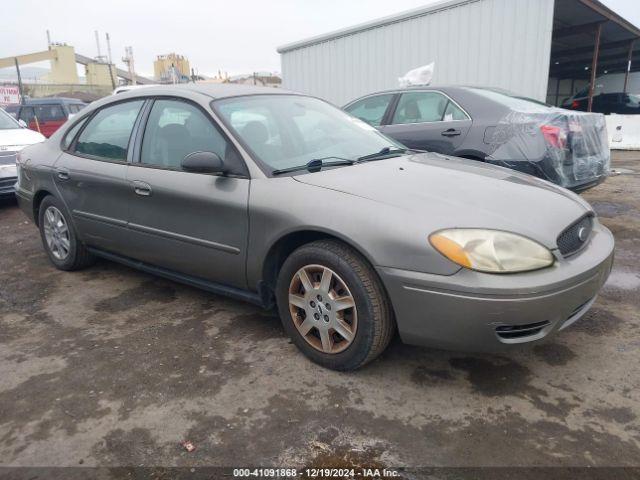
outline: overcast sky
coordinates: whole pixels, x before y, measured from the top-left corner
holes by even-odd
[[[98,54],[93,30],[100,31],[103,55],[106,51],[103,33],[108,32],[111,37],[113,57],[120,66],[125,46],[129,45],[133,47],[137,73],[149,75],[153,74],[153,61],[156,55],[173,52],[185,55],[199,73],[213,75],[220,69],[230,74],[247,73],[254,71],[280,71],[280,60],[275,48],[280,45],[435,2],[431,0],[175,0],[114,0],[104,1],[70,0],[16,0],[3,7],[0,34],[0,58],[46,49],[46,29],[50,30],[53,41],[62,42],[75,46],[76,52],[92,57]],[[603,2],[636,25],[640,25],[640,0],[603,0]]]

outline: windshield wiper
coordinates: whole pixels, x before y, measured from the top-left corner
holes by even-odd
[[[357,161],[339,157],[324,157],[326,158],[314,159],[303,165],[296,166],[280,169],[273,170],[271,175],[276,175],[298,171],[307,170],[310,172],[316,172],[320,170],[324,167],[347,165],[353,165]],[[326,160],[333,158],[337,160],[328,162]]]
[[[411,151],[410,149],[400,148],[385,147],[379,151],[375,153],[363,156],[358,158],[356,162],[361,162],[371,160],[381,159],[388,158],[392,156],[400,155]]]

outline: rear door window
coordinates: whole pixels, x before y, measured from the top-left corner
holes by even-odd
[[[447,97],[438,92],[410,92],[402,94],[393,117],[393,124],[405,124],[429,122],[438,122],[443,120],[446,108],[449,101]]]
[[[360,100],[344,109],[352,115],[364,121],[373,126],[380,126],[384,117],[384,115],[390,103],[394,96],[394,94],[386,94],[369,97]]]
[[[93,116],[78,138],[75,148],[76,153],[109,160],[126,161],[129,142],[136,119],[144,102],[143,100],[137,100],[117,104],[103,108]]]
[[[66,115],[63,108],[61,104],[46,104],[44,105],[39,105],[35,107],[35,114],[39,122],[56,121],[62,121],[66,120]]]

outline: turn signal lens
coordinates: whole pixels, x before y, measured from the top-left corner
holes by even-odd
[[[550,250],[536,242],[520,235],[502,231],[479,229],[449,229],[434,233],[429,238],[430,243],[437,251],[456,264],[469,269],[490,273],[511,273],[535,270],[547,267],[553,264],[554,258]]]
[[[472,263],[465,251],[459,244],[443,235],[431,235],[430,239],[433,246],[442,254],[454,262],[466,268],[472,268]]]

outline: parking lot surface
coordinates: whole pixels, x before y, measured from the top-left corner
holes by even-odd
[[[0,207],[0,466],[131,465],[308,466],[640,466],[640,187],[640,153],[617,153],[612,166],[622,172],[584,194],[616,237],[616,259],[613,274],[589,314],[546,344],[500,356],[447,352],[404,346],[396,339],[384,355],[356,373],[338,373],[320,368],[303,357],[284,335],[278,318],[255,307],[103,261],[84,271],[69,273],[54,270],[42,248],[38,232],[11,201]],[[197,448],[189,453],[179,443],[189,439]]]

